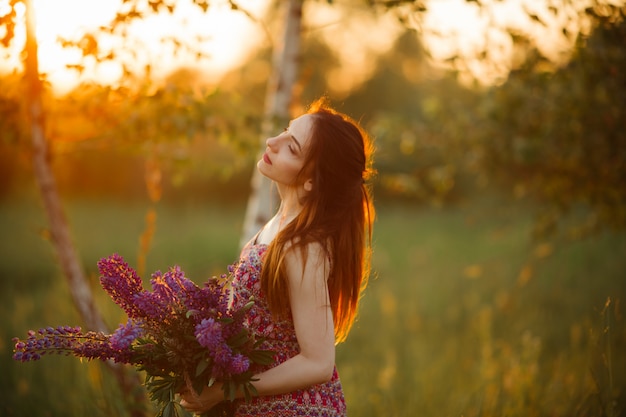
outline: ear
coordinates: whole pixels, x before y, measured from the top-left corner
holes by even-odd
[[[303,186],[305,191],[309,192],[312,191],[313,187],[313,183],[312,179],[308,179],[304,182]]]

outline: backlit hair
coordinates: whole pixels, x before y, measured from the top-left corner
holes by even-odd
[[[313,188],[301,201],[303,208],[299,215],[278,234],[268,248],[261,274],[261,284],[273,315],[284,316],[290,314],[288,282],[283,262],[286,251],[300,249],[306,263],[306,245],[313,242],[320,244],[329,260],[330,269],[327,283],[333,316],[336,343],[345,340],[357,314],[358,302],[369,277],[372,233],[372,224],[374,216],[370,187],[367,181],[373,173],[371,162],[373,148],[371,140],[358,124],[346,115],[332,109],[323,98],[312,104],[307,114],[313,117],[311,136],[303,167],[296,182],[301,184],[308,178],[313,180]]]

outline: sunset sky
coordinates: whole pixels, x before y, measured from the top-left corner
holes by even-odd
[[[174,16],[158,15],[134,24],[131,30],[133,37],[141,42],[136,51],[138,55],[137,61],[141,61],[141,55],[147,56],[146,48],[150,49],[151,59],[160,65],[155,70],[156,75],[166,74],[178,65],[194,61],[190,56],[175,58],[171,50],[164,49],[157,41],[158,37],[175,35],[181,39],[195,42],[199,35],[206,39],[197,47],[211,57],[202,61],[201,67],[209,73],[220,74],[242,60],[250,50],[264,40],[263,30],[242,13],[231,11],[224,1],[214,1],[206,15],[198,13],[199,9],[191,5],[191,1],[178,1]],[[63,91],[78,83],[76,71],[66,70],[66,64],[79,62],[80,52],[62,47],[57,40],[60,37],[72,39],[81,35],[84,31],[108,24],[114,17],[122,0],[35,0],[40,64],[40,70],[46,74],[57,91]],[[85,78],[95,78],[106,82],[116,80],[122,70],[118,65],[111,63],[98,66],[97,72],[85,74]],[[10,59],[0,63],[0,70],[19,65],[19,49],[23,41],[24,34],[22,29],[10,55]],[[251,0],[237,1],[254,15],[262,15],[266,6],[262,2]],[[103,40],[103,46],[111,46],[111,41]],[[0,0],[0,12],[4,1]]]
[[[560,33],[568,12],[562,11],[555,15],[547,12],[546,0],[511,0],[493,2],[487,11],[463,0],[432,0],[423,21],[419,22],[424,41],[435,59],[435,64],[441,64],[452,55],[467,56],[467,69],[487,83],[494,82],[506,76],[513,53],[511,39],[499,27],[505,26],[518,28],[541,40],[539,44],[545,54],[558,60],[566,56],[572,43]],[[239,0],[238,3],[260,21],[254,22],[240,12],[232,11],[226,1],[213,1],[206,15],[200,14],[190,1],[178,1],[175,16],[159,15],[135,24],[132,28],[133,36],[141,42],[134,51],[137,55],[135,61],[140,63],[148,57],[159,64],[154,70],[155,76],[164,75],[180,64],[193,64],[199,66],[208,76],[217,78],[230,68],[242,62],[253,48],[270,43],[261,24],[267,5],[265,1],[253,0]],[[305,36],[321,36],[331,45],[338,46],[337,52],[342,64],[327,75],[332,83],[349,89],[366,79],[374,69],[372,57],[388,49],[402,29],[392,13],[376,16],[365,8],[345,7],[338,1],[330,5],[323,2],[305,3]],[[76,72],[67,70],[66,64],[79,62],[79,52],[62,48],[57,37],[73,38],[80,35],[84,30],[109,24],[122,0],[35,0],[41,71],[46,74],[57,92],[62,92],[74,86],[79,80]],[[194,43],[198,34],[206,39],[196,45],[211,58],[198,63],[189,56],[175,57],[172,50],[158,45],[157,38],[173,34]],[[121,74],[120,65],[109,63],[84,74],[83,79],[93,78],[106,82],[114,82]],[[1,60],[0,70],[6,71],[19,65],[19,50],[24,36],[22,30],[7,59]],[[494,61],[488,64],[472,58],[473,53],[488,47]],[[532,24],[523,7],[535,12],[545,20],[545,25]],[[0,0],[0,14],[6,5],[8,0]],[[275,38],[281,34],[271,34]]]

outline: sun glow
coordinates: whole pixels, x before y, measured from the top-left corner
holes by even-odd
[[[101,48],[112,48],[134,66],[131,70],[140,71],[149,63],[152,68],[152,74],[157,77],[165,75],[177,68],[186,65],[200,68],[208,77],[217,78],[234,65],[242,61],[252,48],[265,41],[262,28],[241,12],[231,10],[225,2],[214,2],[204,15],[189,0],[176,2],[176,11],[171,15],[162,13],[136,22],[128,29],[130,49],[123,53],[119,47],[121,40],[110,37],[97,39]],[[96,65],[93,58],[82,59],[80,51],[75,48],[64,48],[59,39],[78,39],[85,33],[109,24],[114,18],[121,4],[121,0],[100,0],[96,1],[76,0],[34,0],[40,69],[57,93],[64,93],[83,81],[94,80],[105,83],[115,83],[124,72],[120,61],[109,61]],[[11,47],[0,64],[0,71],[5,72],[21,67],[20,53],[24,43],[25,31],[23,25],[16,29],[16,35]],[[175,37],[181,41],[193,45],[195,52],[200,52],[204,58],[199,58],[193,53],[173,50],[172,43],[165,45],[159,40],[165,37]],[[262,14],[265,2],[249,0],[237,2],[248,12],[257,16]],[[18,4],[19,19],[24,17],[24,5]],[[80,65],[86,68],[81,72],[67,67]],[[0,9],[4,5],[0,0]]]
[[[522,34],[547,58],[558,64],[568,59],[574,45],[576,34],[582,29],[580,21],[572,16],[584,9],[586,0],[569,3],[567,8],[551,7],[551,3],[543,0],[513,0],[489,2],[482,5],[464,0],[436,0],[428,3],[429,10],[423,23],[423,39],[432,54],[435,64],[446,67],[453,65],[468,82],[477,80],[485,84],[497,83],[505,79],[518,58],[510,32]],[[450,62],[453,57],[461,58],[455,63]],[[572,34],[568,37],[564,35],[564,29]],[[541,21],[533,21],[531,14]],[[457,62],[461,62],[464,68],[459,68]]]
[[[365,81],[376,71],[376,56],[380,55],[392,48],[395,41],[403,31],[392,14],[381,15],[375,15],[366,9],[356,8],[346,8],[342,9],[334,5],[323,2],[314,2],[306,10],[308,27],[304,34],[305,37],[321,37],[329,45],[334,48],[339,64],[326,75],[330,86],[336,95],[345,95]]]
[[[120,40],[112,37],[98,38],[99,46],[113,49],[131,67],[125,69],[118,60],[96,64],[92,58],[83,61],[77,49],[63,48],[58,38],[76,39],[95,28],[108,25],[123,4],[123,0],[32,0],[36,7],[40,70],[58,93],[62,93],[85,81],[115,84],[126,69],[140,74],[149,63],[152,77],[159,78],[183,66],[199,68],[208,81],[218,82],[226,71],[242,62],[256,48],[270,43],[262,26],[241,12],[231,10],[228,0],[212,0],[207,13],[200,13],[190,0],[177,0],[175,13],[154,15],[135,22],[129,29],[125,48],[121,47]],[[463,81],[490,84],[502,82],[521,57],[508,31],[522,33],[547,57],[555,62],[568,60],[577,32],[584,29],[579,21],[571,17],[586,7],[590,0],[575,0],[561,8],[551,7],[548,0],[514,0],[471,2],[464,0],[429,0],[427,4],[427,12],[416,18],[415,31],[432,57],[430,63],[437,67],[456,69]],[[345,4],[309,1],[305,5],[303,38],[320,37],[333,51],[338,63],[325,74],[334,94],[345,95],[368,79],[376,69],[376,58],[392,48],[397,37],[407,29],[392,12],[376,14],[368,7]],[[24,28],[16,30],[16,38],[8,52],[1,52],[0,71],[7,72],[21,67],[20,56],[24,41]],[[400,63],[401,69],[408,79],[419,82],[426,61],[421,57]],[[266,0],[236,0],[237,4],[254,16],[263,17],[270,1]],[[159,39],[173,36],[209,56],[198,60],[192,52],[177,51],[169,44],[162,44]],[[68,65],[85,65],[83,73],[68,69]],[[8,0],[0,0],[0,16],[8,6]],[[541,25],[531,20],[529,12],[541,17]],[[20,14],[24,13],[24,6],[18,2]],[[564,27],[570,36],[564,36]]]
[[[397,63],[408,80],[419,82],[428,77],[437,77],[441,68],[457,70],[461,82],[471,85],[477,82],[484,85],[497,84],[506,80],[510,71],[524,59],[524,51],[514,44],[511,33],[521,34],[547,58],[557,65],[569,59],[578,33],[582,30],[581,23],[576,16],[588,5],[589,0],[576,0],[569,3],[563,8],[552,7],[553,2],[546,0],[485,0],[477,3],[464,0],[428,0],[424,14],[415,12],[412,5],[401,5],[392,11],[375,14],[370,7],[358,7],[351,4],[341,8],[337,2],[312,2],[308,4],[305,13],[307,26],[303,37],[321,37],[332,49],[339,63],[325,75],[334,94],[346,95],[370,77],[376,69],[376,58],[392,48],[397,38],[407,30],[407,26],[415,30],[416,35],[430,55],[430,60],[418,55],[413,59],[407,58]],[[428,64],[434,65],[436,71],[428,70]],[[397,18],[399,14],[404,18],[402,24]],[[569,37],[564,34],[564,30],[570,33]],[[535,22],[531,15],[538,16]]]

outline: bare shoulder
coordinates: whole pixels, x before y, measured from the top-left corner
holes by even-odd
[[[291,244],[285,246],[285,259],[286,265],[290,278],[300,277],[301,279],[310,276],[320,276],[325,279],[327,278],[330,264],[328,254],[323,245],[318,242],[310,242],[303,246]]]

